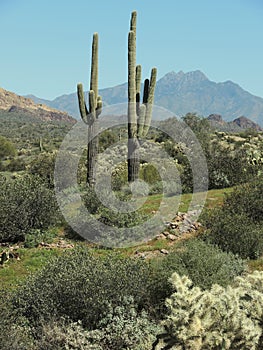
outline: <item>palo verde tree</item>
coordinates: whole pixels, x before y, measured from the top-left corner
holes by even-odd
[[[88,127],[88,149],[87,162],[88,160],[87,169],[87,182],[92,188],[96,182],[94,169],[98,151],[97,121],[99,115],[100,115],[102,107],[102,101],[101,96],[98,95],[98,33],[94,33],[93,38],[92,49],[91,72],[90,85],[90,89],[88,94],[89,108],[87,106],[85,100],[83,86],[80,82],[77,86],[77,89],[80,113],[83,121]]]
[[[151,78],[144,81],[144,89],[143,93],[142,104],[140,104],[141,78],[141,66],[136,64],[136,26],[137,14],[135,10],[131,16],[129,36],[128,37],[128,181],[131,182],[139,178],[139,166],[140,164],[138,152],[142,139],[147,135],[151,121],[155,87],[156,83],[157,69],[153,68],[151,72]]]

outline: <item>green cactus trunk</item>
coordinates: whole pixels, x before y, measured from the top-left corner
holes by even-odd
[[[143,138],[147,135],[151,121],[152,115],[152,108],[154,100],[154,94],[156,82],[157,71],[156,67],[152,69],[150,82],[147,78],[144,83],[143,103],[140,105],[141,75],[141,65],[136,66],[136,26],[137,14],[134,10],[132,13],[130,24],[130,30],[128,38],[128,181],[132,182],[138,179],[140,166],[139,152],[141,140]]]
[[[83,120],[88,127],[88,140],[87,163],[87,183],[92,187],[94,186],[96,181],[95,172],[95,166],[97,158],[98,152],[98,142],[99,142],[97,134],[97,120],[102,108],[102,102],[101,98],[98,94],[98,35],[96,32],[93,36],[92,50],[91,73],[90,85],[89,96],[89,107],[88,109],[85,100],[84,92],[82,84],[78,84],[77,89],[80,113]]]

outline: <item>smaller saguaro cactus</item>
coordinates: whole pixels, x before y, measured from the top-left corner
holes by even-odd
[[[96,122],[101,111],[102,107],[102,101],[101,96],[98,95],[98,33],[94,33],[93,38],[92,49],[91,72],[90,84],[89,97],[89,109],[86,103],[84,93],[83,86],[80,82],[77,86],[77,90],[79,106],[80,113],[83,121],[88,127],[88,135],[87,174],[87,182],[92,188],[95,184],[95,172],[94,170],[98,152],[98,144],[97,127]]]
[[[154,100],[154,94],[156,83],[157,69],[153,68],[151,72],[151,78],[144,81],[144,89],[143,93],[142,104],[140,104],[141,97],[140,89],[141,91],[141,66],[136,64],[136,26],[137,14],[135,10],[131,15],[130,30],[128,40],[128,139],[128,181],[131,182],[138,179],[140,161],[139,163],[138,151],[140,147],[140,140],[146,136],[150,126],[152,115],[152,108]]]

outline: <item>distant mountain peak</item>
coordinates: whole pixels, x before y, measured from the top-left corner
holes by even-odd
[[[189,79],[189,78],[201,81],[202,80],[208,80],[208,79],[204,73],[202,71],[198,70],[192,71],[185,73],[181,70],[178,72],[172,71],[164,75],[160,80],[167,81],[172,80],[176,80]]]
[[[246,117],[242,116],[241,116],[237,118],[232,121],[241,128],[246,129],[253,129],[258,131],[262,131],[263,129],[256,123]]]
[[[213,122],[221,124],[224,124],[225,122],[220,114],[211,114],[206,118],[213,123]]]

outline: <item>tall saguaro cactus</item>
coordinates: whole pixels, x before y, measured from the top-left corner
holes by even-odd
[[[129,36],[128,37],[128,139],[128,181],[131,182],[138,179],[140,162],[138,153],[141,139],[147,135],[150,125],[152,117],[152,108],[154,100],[154,93],[156,84],[157,68],[152,68],[150,81],[149,79],[145,79],[144,84],[144,89],[143,93],[142,104],[140,104],[141,96],[140,97],[141,83],[141,66],[136,64],[136,26],[137,14],[135,10],[131,16]]]
[[[90,84],[89,97],[89,108],[87,107],[84,94],[83,86],[80,82],[77,86],[77,88],[79,107],[80,113],[83,121],[87,124],[88,128],[88,152],[87,159],[88,163],[87,168],[87,182],[92,188],[95,184],[95,174],[94,170],[98,152],[98,136],[96,135],[97,131],[96,128],[97,124],[96,122],[101,111],[102,107],[102,101],[101,96],[98,95],[98,33],[94,33],[93,38],[92,49],[91,72]]]

